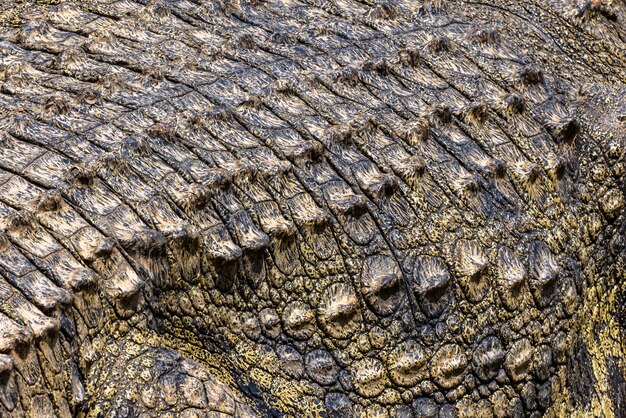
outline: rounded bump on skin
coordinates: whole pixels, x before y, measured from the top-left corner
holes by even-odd
[[[360,75],[358,69],[350,66],[345,66],[334,71],[331,75],[331,79],[336,83],[340,83],[345,84],[351,87],[355,87],[360,81]]]
[[[153,230],[145,230],[143,231],[135,232],[128,238],[121,238],[119,241],[124,248],[132,252],[144,254],[150,256],[162,256],[166,249],[167,241],[165,236],[161,232]]]
[[[525,85],[529,86],[538,85],[544,81],[544,75],[542,70],[532,65],[528,65],[521,68],[518,73],[518,77],[521,82]]]
[[[95,173],[92,167],[81,164],[79,165],[75,165],[69,168],[69,170],[65,173],[64,177],[64,181],[69,184],[73,186],[82,187],[89,187],[93,185],[95,177]]]
[[[54,64],[56,69],[68,69],[78,68],[85,65],[88,58],[83,48],[79,46],[76,47],[65,49],[59,54],[55,57]]]
[[[520,114],[525,111],[527,106],[525,98],[521,94],[515,93],[507,95],[504,99],[504,106],[507,112],[512,115]]]
[[[298,96],[301,92],[301,87],[297,80],[289,79],[278,79],[274,81],[273,87],[273,91],[278,94],[286,97],[293,96]]]
[[[5,119],[0,123],[0,127],[8,131],[18,132],[19,133],[24,132],[27,126],[32,125],[34,118],[27,109],[23,108],[15,108],[10,110]],[[11,92],[5,91],[9,83],[5,82],[0,87],[0,91],[11,94]]]
[[[326,395],[325,400],[325,405],[327,409],[333,416],[342,417],[346,417],[346,418],[354,416],[354,408],[353,403],[348,396],[342,393],[335,392],[331,392]]]
[[[464,289],[466,296],[470,301],[475,303],[484,299],[490,290],[490,265],[484,248],[479,242],[463,240],[458,242],[455,248],[456,268],[461,277],[461,284]]]
[[[350,285],[342,283],[336,283],[329,286],[323,291],[320,302],[318,306],[318,316],[321,327],[323,331],[332,337],[342,339],[351,337],[360,327],[361,316],[357,294]]]
[[[426,171],[426,162],[421,156],[413,155],[400,160],[395,164],[394,169],[405,181],[415,180],[422,177]]]
[[[475,197],[480,190],[481,186],[480,178],[476,175],[471,173],[466,172],[462,172],[455,176],[452,182],[452,188],[456,191],[462,196],[466,198],[471,198]]]
[[[269,162],[266,166],[265,164],[260,167],[259,168],[263,177],[267,180],[274,178],[278,178],[283,177],[293,172],[293,165],[288,161],[284,161],[275,161]]]
[[[558,279],[560,272],[560,268],[554,255],[545,244],[539,241],[535,241],[530,245],[529,262],[531,277],[544,287],[552,284]]]
[[[98,174],[104,174],[104,172],[109,171],[115,173],[123,173],[128,171],[130,167],[130,162],[126,157],[115,152],[107,152],[99,155],[91,165],[91,169]]]
[[[488,259],[485,253],[485,250],[479,242],[463,240],[458,242],[455,248],[456,266],[459,273],[464,276],[473,277],[484,273],[489,265]]]
[[[357,218],[361,216],[367,212],[367,199],[363,196],[354,194],[350,195],[339,196],[328,203],[329,208],[340,214]]]
[[[400,302],[403,283],[403,275],[397,263],[392,257],[381,255],[376,255],[368,258],[364,263],[361,274],[361,292],[369,306],[376,314],[384,316],[391,314],[397,309]]]
[[[432,366],[430,370],[431,376],[437,385],[445,389],[451,389],[459,385],[464,380],[468,362],[464,351],[459,345],[453,344],[447,344],[438,349],[431,360]]]
[[[6,229],[7,231],[16,232],[22,231],[26,229],[32,228],[36,222],[35,216],[33,212],[27,209],[21,209],[23,210],[16,211],[9,215],[7,221]]]
[[[95,106],[101,102],[101,94],[98,90],[91,88],[84,88],[76,97],[76,103],[88,106]]]
[[[270,226],[267,231],[270,236],[275,238],[279,240],[287,240],[293,237],[297,232],[296,227],[291,223],[285,220],[284,222],[277,223]]]
[[[143,7],[136,14],[140,19],[151,20],[153,19],[161,23],[165,23],[167,19],[170,15],[171,11],[167,5],[162,1],[155,0],[151,0]]]
[[[89,259],[92,260],[100,259],[108,257],[111,255],[116,244],[116,240],[110,237],[106,237],[108,238],[104,238],[94,246],[93,250]]]
[[[484,381],[489,381],[497,376],[504,361],[504,354],[502,345],[499,339],[494,336],[488,336],[480,342],[474,351],[473,356],[473,363],[475,372],[478,378]]]
[[[418,50],[414,48],[407,47],[402,49],[398,51],[397,57],[399,62],[403,65],[411,67],[416,67],[420,64],[421,60],[420,54]]]
[[[366,13],[366,18],[373,20],[388,20],[392,19],[397,15],[392,5],[384,3],[380,3],[369,9]]]
[[[133,157],[148,157],[153,154],[153,150],[151,147],[149,142],[142,138],[129,138],[123,142],[119,145],[118,150],[119,154],[125,156],[126,158]]]
[[[436,36],[426,43],[426,48],[430,53],[437,54],[441,54],[450,51],[452,46],[449,38],[445,36]]]
[[[420,381],[428,377],[428,370],[427,363],[430,357],[429,352],[417,342],[412,340],[407,340],[396,347],[387,355],[387,367],[389,376],[391,381],[399,386],[408,387],[414,386]]]
[[[309,377],[320,385],[332,385],[337,381],[338,373],[339,372],[335,361],[327,351],[323,350],[314,350],[305,357],[306,370]]]
[[[34,19],[24,24],[19,32],[19,40],[27,46],[36,47],[38,39],[45,37],[50,34],[51,30],[51,26],[45,20],[41,19]]]
[[[439,257],[427,256],[420,256],[416,260],[413,266],[413,289],[422,312],[429,318],[437,318],[447,309],[453,306],[453,293],[448,291],[452,282],[452,277],[446,265]]]
[[[481,44],[486,45],[495,45],[499,44],[501,39],[500,35],[496,29],[492,28],[480,28],[475,31],[471,36],[472,39]]]
[[[440,103],[433,106],[430,111],[430,120],[439,122],[445,124],[451,123],[453,114],[449,106],[444,103]]]
[[[444,262],[439,257],[425,256],[421,256],[416,260],[414,268],[414,275],[416,280],[415,285],[415,290],[418,295],[425,297],[435,298],[440,297],[451,282],[451,276]]]
[[[382,59],[372,60],[368,60],[363,63],[362,67],[362,71],[366,71],[375,73],[384,76],[388,75],[392,72],[392,68],[388,61],[384,58]]]
[[[377,200],[390,197],[394,194],[398,187],[398,182],[395,176],[384,173],[374,173],[370,175],[362,177],[361,180],[362,186],[368,195]]]
[[[534,190],[537,183],[541,175],[541,168],[536,164],[526,160],[522,160],[513,165],[513,170],[514,174],[518,177],[521,183],[527,191],[531,192]]]
[[[372,398],[381,394],[387,385],[387,380],[385,368],[379,360],[367,357],[354,363],[351,369],[352,379],[352,383],[357,393],[364,398]]]
[[[250,312],[245,312],[242,316],[242,329],[244,333],[250,340],[255,341],[259,341],[262,331],[260,322],[254,314]]]
[[[497,280],[499,285],[500,295],[502,301],[507,309],[514,310],[519,308],[519,301],[523,287],[528,279],[527,269],[519,258],[515,255],[511,249],[503,247],[498,250],[497,265]]]
[[[282,314],[283,331],[289,336],[298,340],[305,340],[311,337],[316,330],[314,312],[305,304],[301,302],[294,302],[286,306]]]
[[[106,73],[99,77],[96,83],[96,88],[103,96],[107,97],[111,96],[115,94],[126,87],[126,82],[121,74],[113,73]]]
[[[201,116],[202,120],[202,123],[226,123],[232,121],[235,117],[235,109],[226,105],[216,105]]]
[[[14,365],[13,360],[10,355],[4,354],[0,354],[0,381],[1,383],[3,379],[5,379],[8,374],[13,370]]]
[[[42,192],[36,201],[37,212],[41,213],[52,212],[59,211],[57,210],[61,209],[64,203],[62,196],[58,190],[54,190],[47,192]]]
[[[297,162],[305,161],[312,162],[316,162],[320,161],[323,157],[324,153],[324,145],[318,141],[313,140],[309,141],[306,141],[290,149],[286,154],[288,158]]]
[[[430,418],[438,418],[440,408],[433,399],[426,397],[422,397],[414,400],[412,404],[413,409],[417,417]]]
[[[280,335],[281,331],[281,327],[280,318],[276,312],[276,311],[270,308],[265,308],[259,313],[260,325],[261,323],[263,333],[269,338],[275,339]]]
[[[580,123],[576,118],[566,118],[553,123],[549,123],[548,128],[552,133],[556,139],[557,143],[569,144],[573,143],[578,136],[581,128]]]
[[[489,177],[496,180],[505,178],[508,170],[506,162],[502,160],[498,159],[492,159],[494,160],[489,160],[483,165],[484,169]]]
[[[542,382],[548,380],[550,376],[550,368],[553,367],[553,353],[551,348],[547,345],[541,345],[536,349],[533,364],[533,371],[537,378]]]
[[[521,381],[526,378],[530,370],[533,353],[532,345],[529,339],[521,339],[513,344],[506,353],[506,357],[504,363],[504,367],[512,381],[517,382]]]
[[[301,379],[304,375],[305,371],[304,361],[301,354],[297,350],[292,347],[288,345],[278,345],[276,349],[277,356],[280,360],[287,374],[297,379]]]
[[[603,213],[607,219],[613,219],[619,215],[623,209],[625,200],[623,192],[617,188],[610,188],[602,197],[600,201],[600,207]]]
[[[78,291],[88,289],[98,282],[98,277],[96,273],[92,270],[87,268],[83,268],[72,272],[68,281],[71,286],[73,290]]]
[[[564,176],[566,172],[567,166],[567,161],[564,159],[553,153],[549,153],[547,157],[546,166],[546,170],[550,177],[554,182],[561,180]]]
[[[350,142],[352,138],[355,133],[355,129],[349,124],[338,124],[329,128],[324,135],[324,139],[327,143],[331,143],[344,145]]]
[[[480,124],[485,121],[489,114],[489,105],[485,103],[472,103],[465,108],[462,112],[466,121],[470,123],[476,124]]]
[[[421,144],[428,139],[430,132],[430,124],[427,118],[415,118],[406,122],[406,125],[404,129],[404,136],[407,141],[413,146],[417,146]]]

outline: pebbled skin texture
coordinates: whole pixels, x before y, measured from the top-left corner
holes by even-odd
[[[442,2],[298,1],[102,1],[76,2],[0,2],[0,374],[0,415],[8,417],[222,417],[226,416],[433,417],[624,417],[626,408],[625,161],[626,116],[625,5],[619,1]]]

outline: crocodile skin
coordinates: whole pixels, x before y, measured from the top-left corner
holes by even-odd
[[[221,0],[0,2],[0,417],[219,417],[234,416],[425,417],[626,416],[626,242],[624,198],[626,191],[626,6],[621,1],[493,1]]]

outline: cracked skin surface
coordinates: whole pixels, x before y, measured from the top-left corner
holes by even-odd
[[[470,417],[624,417],[626,409],[626,313],[624,200],[626,116],[625,6],[623,2],[529,1],[364,2],[354,1],[124,1],[0,2],[0,385],[0,417],[248,417],[257,416]]]

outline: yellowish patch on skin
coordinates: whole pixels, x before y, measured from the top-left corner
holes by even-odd
[[[626,351],[624,343],[624,332],[615,317],[618,307],[618,294],[620,285],[608,285],[606,291],[601,290],[599,285],[586,291],[584,305],[588,307],[590,314],[581,316],[579,320],[580,334],[589,351],[591,365],[595,379],[595,392],[591,399],[589,407],[584,409],[579,406],[572,405],[570,393],[567,387],[563,386],[558,398],[549,412],[556,416],[569,416],[577,418],[596,417],[615,417],[616,413],[609,383],[609,372],[606,361],[611,358],[619,362],[620,370],[623,379],[626,380],[624,373],[626,366],[623,361]],[[589,312],[583,308],[582,312]]]

